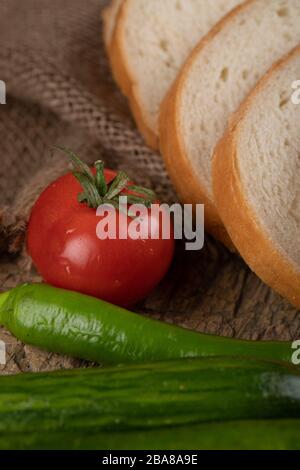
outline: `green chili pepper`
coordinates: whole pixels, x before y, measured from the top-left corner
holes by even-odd
[[[0,295],[0,323],[19,339],[25,343],[39,347],[43,349],[105,364],[134,363],[191,357],[228,356],[253,357],[291,362],[293,352],[291,342],[260,342],[238,340],[202,334],[140,316],[118,307],[78,293],[59,289],[43,284],[21,285],[6,293]]]

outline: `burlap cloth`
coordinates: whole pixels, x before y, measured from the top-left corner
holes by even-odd
[[[52,154],[53,146],[59,144],[71,147],[90,163],[101,156],[111,168],[125,169],[139,184],[145,184],[154,189],[163,201],[176,201],[175,196],[159,155],[152,152],[145,146],[132,121],[126,103],[112,81],[103,46],[101,32],[101,9],[106,2],[102,0],[1,0],[0,5],[0,79],[5,81],[7,86],[7,105],[0,105],[0,136],[1,142],[0,167],[1,219],[0,232],[0,289],[5,290],[25,281],[35,281],[39,279],[22,247],[27,216],[37,195],[46,184],[65,171],[67,165],[61,154]],[[173,267],[164,281],[137,310],[145,314],[205,332],[252,339],[283,339],[300,338],[300,317],[295,309],[256,278],[240,259],[212,240],[207,235],[205,249],[200,252],[186,252],[179,242]],[[1,368],[1,373],[47,370],[81,365],[80,361],[43,352],[23,345],[2,328],[0,337],[7,345],[7,365]]]

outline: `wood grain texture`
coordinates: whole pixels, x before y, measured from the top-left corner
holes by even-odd
[[[298,311],[258,279],[248,268],[238,256],[231,253],[207,235],[205,249],[200,252],[186,252],[182,243],[178,244],[172,268],[163,282],[143,303],[136,307],[136,312],[164,321],[202,332],[252,340],[269,340],[273,339],[288,340],[300,338],[300,316]],[[29,371],[54,370],[58,368],[70,368],[89,365],[85,362],[44,352],[18,342],[5,329],[0,329],[0,337],[7,345],[8,358],[6,366],[0,366],[0,373],[5,374]],[[0,275],[0,289],[5,290],[15,286],[20,282],[36,282],[40,280],[27,257],[23,256],[18,261],[2,263]]]

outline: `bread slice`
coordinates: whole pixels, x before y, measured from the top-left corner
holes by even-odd
[[[148,144],[153,148],[158,149],[158,121],[160,104],[173,82],[181,66],[195,45],[225,13],[242,1],[239,0],[123,0],[120,5],[114,4],[105,14],[105,34],[106,42],[110,42],[109,51],[109,56],[114,76],[122,91],[128,98],[136,121]]]
[[[177,80],[162,107],[161,116],[161,149],[174,184],[185,202],[205,203],[206,227],[214,236],[228,244],[228,238],[215,206],[212,186],[211,167],[214,148],[226,129],[229,117],[238,107],[265,72],[280,58],[300,42],[300,0],[249,0],[231,12],[215,26],[211,32],[200,42],[183,68]]]
[[[300,227],[300,106],[293,103],[292,96],[293,92],[292,83],[300,78],[300,46],[278,63],[262,80],[235,116],[230,128],[217,148],[213,168],[215,198],[219,212],[235,245],[247,263],[260,278],[300,309],[300,245],[299,241]]]

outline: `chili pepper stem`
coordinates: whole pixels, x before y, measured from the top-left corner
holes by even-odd
[[[8,292],[0,293],[0,325],[1,323],[2,317],[3,307],[8,297],[9,297],[10,291],[6,291]]]

